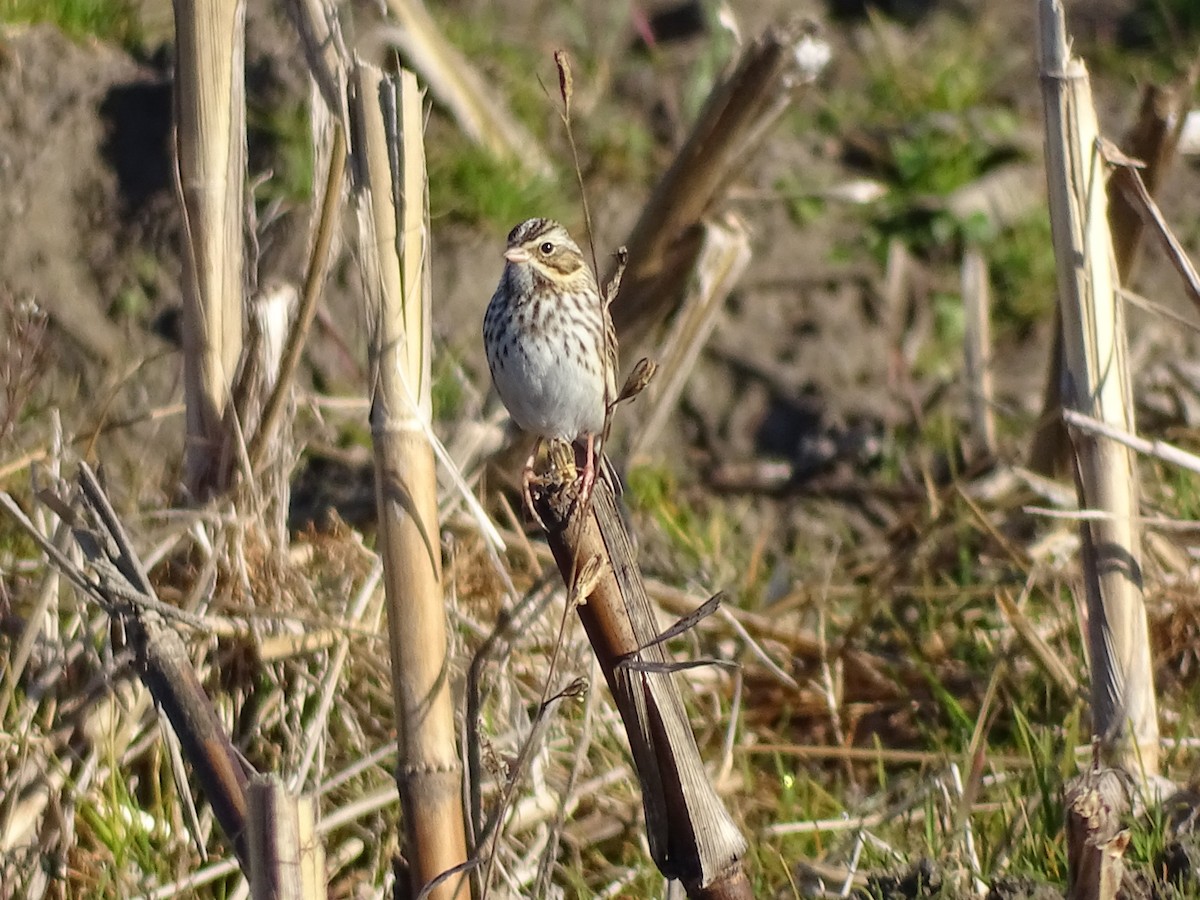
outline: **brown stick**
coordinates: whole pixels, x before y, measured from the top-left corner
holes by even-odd
[[[247,812],[246,786],[251,771],[232,744],[191,663],[185,643],[166,617],[184,614],[159,602],[142,566],[93,472],[81,463],[78,482],[82,491],[81,514],[76,514],[68,497],[44,492],[42,496],[73,528],[82,553],[96,573],[85,573],[32,525],[8,495],[0,492],[0,503],[47,555],[49,561],[118,623],[136,659],[138,674],[179,738],[180,746],[245,872],[249,872],[245,829]]]
[[[578,612],[625,724],[641,786],[651,854],[664,875],[681,881],[691,898],[750,898],[750,887],[741,861],[748,846],[707,778],[678,687],[670,672],[671,659],[659,642],[651,608],[628,536],[606,477],[597,480],[590,504],[581,510],[574,483],[553,481],[537,486],[533,494],[535,507],[548,529],[548,540],[565,583],[582,597]]]

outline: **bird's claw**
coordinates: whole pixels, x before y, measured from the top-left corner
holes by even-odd
[[[525,505],[534,521],[545,531],[550,530],[536,509],[532,494],[532,486],[535,482],[541,485],[545,484],[548,477],[560,484],[574,481],[578,481],[578,490],[570,508],[570,517],[581,509],[587,509],[592,500],[597,474],[595,444],[594,437],[589,437],[585,448],[582,470],[577,459],[570,459],[571,453],[568,444],[555,442],[551,444],[549,456],[552,469],[547,477],[540,477],[536,474],[534,464],[537,453],[537,447],[527,461],[522,476],[522,494]]]
[[[522,483],[522,494],[525,505],[530,515],[537,525],[545,531],[549,531],[548,527],[538,512],[533,500],[531,487],[536,478],[533,472],[532,468],[527,468],[523,474]]]
[[[596,477],[596,468],[595,464],[596,458],[594,436],[589,436],[586,443],[584,464],[580,478],[580,485],[578,493],[572,504],[572,513],[581,508],[586,511],[590,505],[594,489]]]
[[[522,495],[526,508],[533,519],[543,531],[549,531],[544,521],[538,512],[534,504],[531,488],[536,478],[534,467],[535,460],[540,444],[540,439],[535,445],[533,451],[526,461],[522,474]]]

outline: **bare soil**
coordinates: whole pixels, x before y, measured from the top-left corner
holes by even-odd
[[[965,390],[953,381],[915,383],[911,364],[929,338],[932,298],[957,291],[957,269],[947,261],[912,259],[902,295],[886,296],[882,260],[853,249],[864,219],[856,210],[831,204],[816,221],[798,224],[772,194],[781,176],[803,172],[805,184],[833,186],[865,173],[824,135],[797,136],[782,128],[736,186],[734,206],[752,228],[755,261],[732,299],[690,383],[664,446],[686,449],[671,456],[684,473],[735,490],[758,460],[781,460],[793,466],[793,477],[772,488],[793,492],[844,463],[852,469],[867,464],[897,427],[915,425],[914,414],[935,393],[961,405]],[[34,298],[51,314],[56,368],[75,373],[82,397],[112,393],[121,366],[139,360],[154,368],[152,397],[116,390],[109,416],[179,395],[170,340],[179,302],[178,219],[170,165],[170,72],[166,57],[143,63],[108,45],[72,42],[47,26],[6,28],[0,40],[0,149],[4,188],[0,218],[0,287],[6,295]],[[475,326],[501,265],[495,249],[501,236],[451,223],[439,230],[434,263],[437,328],[442,339],[480,386],[487,382]],[[1048,322],[996,348],[997,394],[1007,416],[1028,422],[1037,415],[1044,373]],[[303,79],[286,24],[257,11],[251,15],[248,75],[263,101],[303,92]],[[683,74],[695,56],[695,42],[684,41],[661,47],[667,61],[655,90],[623,97],[630,114],[657,125],[668,141],[681,137],[683,122],[662,123],[664,96],[681,90]],[[616,245],[635,217],[645,187],[615,184],[594,186],[599,251]],[[264,240],[263,272],[298,280],[302,270],[304,209],[288,209]],[[331,284],[327,302],[347,348],[357,348],[353,263],[346,259]],[[1195,166],[1177,165],[1163,195],[1173,222],[1196,221]],[[1134,347],[1147,359],[1184,353],[1186,335],[1141,316]],[[857,26],[852,19],[829,35],[838,53],[827,81],[856,82]],[[1139,286],[1161,302],[1181,305],[1174,276],[1152,253]],[[324,384],[345,384],[356,369],[317,339],[311,352]],[[1023,10],[990,11],[981,27],[1006,30],[1021,44],[1031,28]],[[1130,117],[1136,94],[1121,84],[1120,99],[1109,100],[1110,132],[1119,134]],[[1085,5],[1077,13],[1082,30],[1097,30],[1112,12]],[[1037,102],[1036,78],[1027,70],[1014,91],[1024,105]],[[748,34],[775,15],[769,4],[751,10],[742,24]],[[918,25],[931,10],[916,4],[909,12]],[[259,172],[270,167],[269,149],[257,153]],[[1030,179],[1040,179],[1036,159],[1030,161]],[[169,441],[168,428],[154,436]]]

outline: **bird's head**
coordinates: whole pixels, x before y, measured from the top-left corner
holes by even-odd
[[[587,277],[586,263],[580,249],[563,226],[555,221],[542,218],[533,218],[519,224],[510,232],[504,256],[510,266],[527,267],[533,273],[553,283],[570,282],[582,273]]]

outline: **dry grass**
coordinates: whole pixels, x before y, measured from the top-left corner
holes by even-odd
[[[1071,523],[1030,516],[1028,491],[974,500],[983,483],[960,481],[889,503],[898,525],[874,533],[873,552],[833,547],[819,561],[826,573],[792,579],[785,594],[764,608],[745,593],[675,642],[675,657],[737,660],[741,669],[698,668],[682,674],[697,739],[723,796],[752,840],[751,869],[760,887],[863,881],[860,873],[930,857],[943,884],[958,891],[1008,875],[1064,878],[1059,788],[1088,753],[1082,697],[1064,692],[994,597],[1009,593],[1026,625],[1082,681],[1082,653],[1071,603]],[[374,557],[350,529],[297,536],[287,559],[279,559],[251,525],[215,511],[140,522],[135,540],[161,557],[150,571],[157,591],[212,623],[186,633],[207,689],[237,744],[254,765],[316,794],[335,896],[387,882],[398,839],[390,691]],[[512,550],[502,566],[472,529],[454,528],[446,575],[453,632],[451,680],[469,715],[481,816],[504,809],[493,886],[526,896],[541,877],[585,893],[654,894],[658,882],[641,840],[641,806],[623,732],[544,547],[504,533]],[[224,896],[239,878],[222,860],[229,851],[200,803],[198,828],[214,858],[198,857],[170,750],[157,715],[107,634],[106,617],[64,589],[51,617],[22,620],[29,601],[51,586],[26,543],[8,541],[5,582],[12,644],[37,629],[29,664],[6,693],[3,815],[8,883],[35,897],[46,879],[71,893],[87,888],[101,896],[170,896],[175,881],[217,876],[200,894]],[[1166,745],[1169,772],[1186,775],[1195,757],[1187,706],[1194,696],[1195,644],[1200,608],[1193,592],[1178,588],[1151,601],[1164,709],[1181,716]],[[664,625],[704,600],[705,592],[650,584]],[[676,540],[635,502],[634,519],[647,546]],[[582,697],[568,697],[539,719],[543,699],[581,676],[594,684]]]

